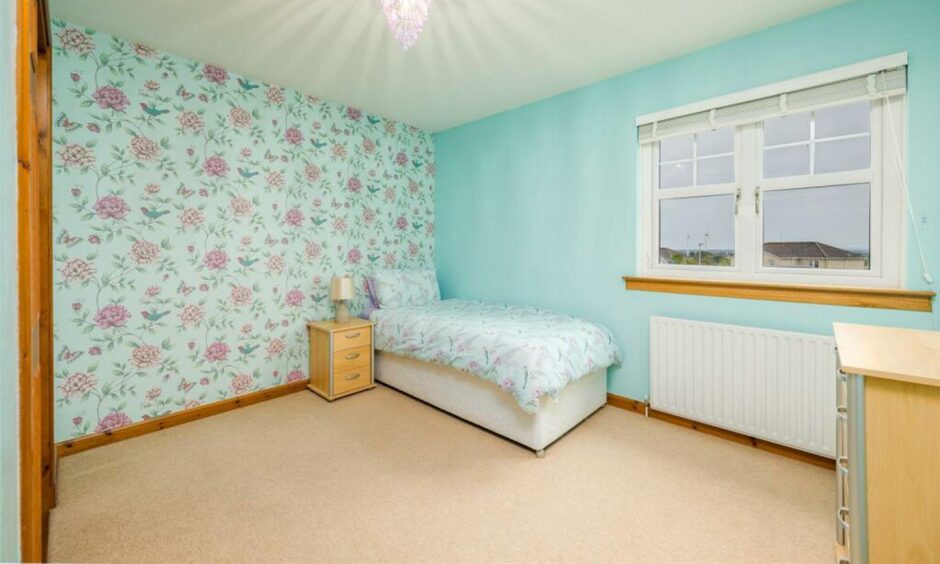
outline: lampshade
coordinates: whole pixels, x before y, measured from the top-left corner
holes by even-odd
[[[347,276],[337,276],[332,279],[331,290],[331,300],[348,300],[354,298],[354,287],[352,278]]]

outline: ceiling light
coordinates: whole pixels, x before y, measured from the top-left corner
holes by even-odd
[[[427,19],[431,0],[381,0],[383,12],[386,16],[390,30],[394,33],[396,40],[400,45],[406,51],[415,44]]]

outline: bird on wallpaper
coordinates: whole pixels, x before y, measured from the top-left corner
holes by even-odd
[[[249,355],[261,345],[241,345],[237,347],[241,353],[245,355]]]
[[[252,171],[239,167],[237,169],[239,174],[244,178],[249,179],[259,174],[260,173],[256,171]]]
[[[149,209],[146,207],[141,207],[140,209],[142,213],[146,216],[151,219],[158,219],[164,215],[170,213],[169,210],[163,210]]]
[[[327,145],[327,143],[325,142],[319,142],[315,139],[311,138],[310,140],[313,146],[317,149],[321,148]]]
[[[141,311],[141,315],[148,321],[153,322],[159,321],[163,317],[170,313],[169,311],[159,312],[153,312],[153,313],[146,311]]]
[[[155,117],[159,116],[163,114],[169,113],[169,110],[163,109],[159,109],[152,105],[149,105],[141,101],[140,105],[143,110],[149,115]]]
[[[367,119],[370,124],[374,125],[380,122],[382,120],[379,118],[371,116],[367,116]]]
[[[238,83],[244,90],[249,91],[258,88],[259,86],[258,84],[254,84],[243,78],[238,78],[237,81]]]
[[[242,266],[249,267],[256,263],[256,262],[261,259],[256,258],[252,259],[248,259],[243,257],[238,257],[238,261]]]
[[[414,167],[414,168],[418,169],[419,167],[420,169],[423,164],[423,162],[418,160],[413,160],[412,163]]]
[[[322,218],[315,218],[312,220],[315,226],[319,226],[327,222],[329,220]]]

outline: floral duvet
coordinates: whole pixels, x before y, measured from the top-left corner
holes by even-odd
[[[621,351],[610,332],[604,327],[569,316],[556,314],[539,308],[496,304],[467,300],[449,299],[426,305],[375,310],[370,316],[375,323],[375,345],[378,350],[430,362],[452,366],[495,383],[511,394],[526,412],[535,413],[542,395],[554,397],[569,383],[593,371],[621,361]]]

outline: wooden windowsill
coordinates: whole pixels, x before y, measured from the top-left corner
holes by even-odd
[[[806,285],[669,278],[658,278],[623,276],[627,290],[658,292],[762,300],[901,310],[924,312],[931,312],[935,292],[882,288]]]

